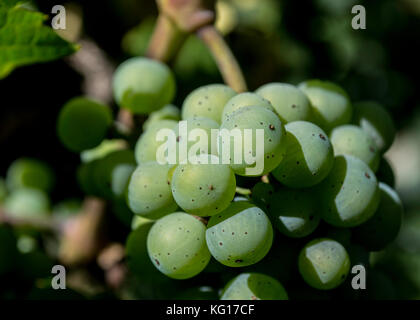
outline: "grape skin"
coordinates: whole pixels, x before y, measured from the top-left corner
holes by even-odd
[[[335,155],[341,155],[345,154],[354,156],[364,161],[375,172],[377,171],[380,160],[380,155],[373,139],[360,128],[354,125],[345,125],[334,128],[330,136]]]
[[[241,93],[236,95],[227,102],[223,110],[222,118],[222,122],[229,118],[232,113],[237,110],[243,107],[250,106],[256,106],[265,108],[273,112],[276,112],[270,102],[262,97],[254,93],[247,92]]]
[[[200,163],[194,164],[190,163],[178,165],[173,172],[171,183],[172,193],[176,202],[185,212],[200,216],[212,216],[222,211],[229,206],[234,197],[236,188],[236,180],[233,172],[228,165],[219,163],[218,157],[204,154],[197,159],[204,159],[208,160],[208,164]],[[210,159],[215,159],[217,164],[212,164]]]
[[[307,236],[313,232],[318,226],[320,221],[320,217],[317,211],[316,201],[310,191],[304,190],[281,189],[272,196],[269,207],[269,211],[270,215],[273,219],[275,226],[286,236],[294,238],[299,238]]]
[[[345,248],[339,243],[333,240],[326,238],[312,240],[304,247],[299,255],[298,264],[299,270],[305,282],[316,289],[325,290],[334,289],[343,283],[349,272],[350,268],[350,260]]]
[[[391,116],[385,108],[376,102],[365,101],[354,104],[354,109],[353,122],[361,127],[361,129],[371,136],[380,152],[383,153],[389,149],[395,139],[396,129]]]
[[[164,64],[155,60],[142,57],[135,57],[127,60],[118,66],[117,70],[115,71],[112,83],[114,96],[118,105],[122,108],[128,109],[134,113],[139,114],[148,114],[156,110],[160,109],[165,105],[171,102],[175,95],[176,88],[174,76],[169,68]]]
[[[266,174],[271,171],[280,164],[284,156],[285,140],[284,127],[277,115],[268,109],[255,106],[247,106],[234,111],[228,119],[223,122],[220,128],[222,130],[226,129],[231,131],[236,129],[241,131],[242,153],[242,162],[237,164],[234,155],[234,138],[232,137],[227,141],[230,145],[230,155],[229,159],[231,163],[232,168],[236,174],[244,176],[261,176]],[[262,172],[258,173],[247,173],[246,169],[254,168],[258,161],[251,164],[245,163],[245,156],[247,152],[258,157],[257,153],[256,130],[262,128],[264,135],[264,148],[262,157],[264,162]],[[252,130],[252,145],[245,140],[245,130]],[[219,139],[219,156],[223,157],[224,143],[224,139]]]
[[[128,191],[127,202],[131,210],[136,214],[149,219],[158,219],[168,214],[173,212],[178,208],[173,198],[167,176],[171,166],[169,165],[161,165],[156,162],[147,162],[139,165],[133,173],[128,186]]]
[[[248,266],[257,263],[267,254],[271,247],[273,239],[273,230],[270,221],[264,212],[259,208],[245,201],[233,202],[225,211],[211,217],[208,223],[208,228],[206,233],[207,245],[213,257],[222,264],[232,267],[239,267]]]
[[[157,221],[150,230],[147,240],[147,248],[150,259],[157,269],[169,277],[176,279],[185,279],[193,277],[204,270],[210,260],[210,253],[206,245],[206,241],[205,237],[206,227],[202,222],[191,215],[181,212],[175,212]]]
[[[176,126],[178,122],[173,120],[159,120],[150,126],[139,138],[135,146],[135,157],[138,164],[145,162],[152,161],[156,161],[156,155],[158,148],[165,142],[157,141],[157,135],[160,129],[169,129],[175,132]]]
[[[361,160],[352,156],[345,155],[335,156],[335,161],[334,166],[327,178],[321,184],[316,187],[321,206],[321,217],[328,223],[337,227],[353,227],[361,224],[369,219],[374,213],[379,205],[380,195],[377,179],[371,169]]]
[[[224,107],[229,99],[237,93],[228,86],[220,84],[212,84],[197,88],[188,95],[185,100],[182,107],[182,119],[187,119],[193,117],[202,117],[209,118],[220,124],[222,120],[222,115]]]
[[[74,152],[79,152],[96,147],[100,144],[105,137],[108,129],[112,122],[112,117],[110,108],[98,102],[82,97],[76,97],[67,102],[62,108],[58,117],[57,126],[57,133],[60,140],[66,148]]]
[[[279,281],[269,276],[257,273],[241,273],[227,284],[222,293],[221,300],[288,300],[288,296],[286,291]]]
[[[361,244],[371,251],[377,251],[382,249],[396,238],[400,229],[402,222],[403,208],[402,203],[397,193],[389,186],[383,183],[379,183],[379,187],[381,194],[381,198],[379,206],[374,215],[366,222],[355,229],[355,239]]]
[[[284,124],[295,121],[310,121],[312,118],[312,109],[310,101],[300,89],[290,84],[284,83],[268,83],[256,90],[257,94],[271,102],[272,105]]]
[[[312,106],[314,123],[321,127],[328,135],[332,129],[340,125],[348,123],[351,121],[353,112],[351,103],[347,93],[342,88],[335,84],[327,81],[315,80],[309,80],[299,84],[298,88],[302,90],[306,94],[310,101]]]
[[[325,132],[320,128],[314,124],[304,121],[296,121],[285,125],[286,135],[286,142],[284,159],[276,169],[272,173],[275,178],[280,182],[285,185],[292,188],[301,188],[314,186],[322,181],[328,174],[333,166],[334,161],[333,148]]]

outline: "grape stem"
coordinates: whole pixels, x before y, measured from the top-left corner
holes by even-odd
[[[226,84],[228,85],[237,92],[243,92],[247,91],[247,85],[241,69],[235,57],[223,37],[213,25],[201,27],[197,32],[198,36],[202,39],[211,52],[216,62]]]

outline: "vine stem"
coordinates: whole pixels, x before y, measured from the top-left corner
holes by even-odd
[[[198,36],[202,39],[211,52],[216,62],[226,84],[236,91],[241,92],[247,91],[247,85],[241,69],[235,57],[223,37],[213,25],[209,25],[201,28],[197,32]]]

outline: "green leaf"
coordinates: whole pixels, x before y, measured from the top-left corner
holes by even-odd
[[[19,6],[20,1],[14,0],[0,0],[0,79],[6,77],[14,68],[35,63],[51,61],[66,56],[75,52],[79,46],[70,43],[58,36],[52,29],[43,24],[47,17],[39,12],[27,10]]]

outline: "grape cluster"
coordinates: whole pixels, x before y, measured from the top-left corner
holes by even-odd
[[[118,67],[114,76],[113,87],[115,99],[119,106],[136,114],[149,115],[135,144],[100,144],[109,125],[108,110],[98,103],[84,98],[72,100],[62,109],[58,123],[58,134],[64,145],[85,155],[78,174],[80,184],[85,192],[112,200],[121,211],[135,213],[133,230],[128,239],[126,250],[130,268],[150,274],[153,279],[157,278],[156,269],[171,279],[189,279],[201,273],[219,272],[232,277],[218,297],[222,299],[285,299],[306,295],[309,288],[325,291],[348,286],[347,279],[352,266],[359,264],[369,267],[369,252],[382,249],[397,237],[402,218],[402,204],[393,187],[394,180],[392,170],[383,155],[393,142],[395,131],[391,118],[383,107],[373,102],[351,103],[349,96],[342,88],[331,82],[316,80],[305,81],[297,86],[283,83],[266,84],[254,92],[238,93],[226,85],[212,84],[197,88],[186,97],[180,110],[171,103],[175,94],[175,82],[170,69],[164,64],[144,58],[132,58]],[[159,136],[164,130],[174,133],[175,145]],[[236,133],[224,139],[220,134],[223,130]],[[227,154],[221,151],[227,144],[232,146]],[[206,139],[199,139],[198,132],[206,133]],[[49,187],[47,179],[36,179]],[[179,152],[183,146],[189,158]],[[69,125],[77,119],[77,127]],[[176,162],[168,161],[173,154]],[[165,142],[169,147],[162,152]],[[239,160],[236,149],[241,151]]]

